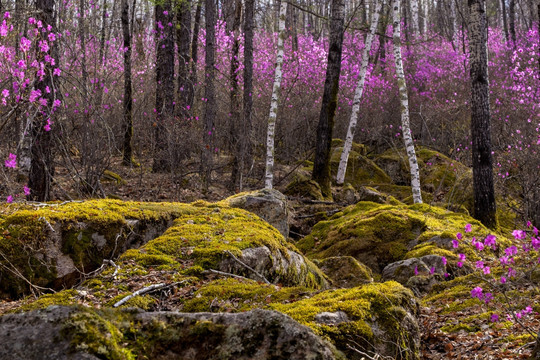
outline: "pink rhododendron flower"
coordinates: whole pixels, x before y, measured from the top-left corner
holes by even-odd
[[[465,227],[465,232],[471,232],[472,230],[472,225],[470,224],[466,224]]]
[[[441,261],[443,265],[447,265],[447,261],[446,257],[442,256],[441,259]]]
[[[6,202],[8,203],[12,203],[13,201],[13,196],[9,195],[8,197],[7,195]]]
[[[475,287],[475,288],[471,290],[471,296],[476,298],[481,299],[483,295],[483,289],[480,287]]]
[[[456,235],[456,238],[459,240],[461,240],[463,237],[462,233],[458,232]]]
[[[29,187],[25,185],[23,188],[23,191],[26,196],[30,195],[30,193],[31,191]]]
[[[516,240],[522,240],[526,238],[526,232],[522,230],[514,230],[512,233]]]
[[[8,168],[15,168],[17,167],[17,163],[16,158],[18,157],[14,154],[10,153],[7,160],[5,160],[5,166]]]
[[[452,240],[452,244],[453,248],[457,248],[459,247],[459,243],[458,240],[454,240],[456,239]]]

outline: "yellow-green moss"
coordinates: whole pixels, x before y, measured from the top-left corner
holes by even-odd
[[[124,347],[123,341],[123,335],[115,321],[111,321],[106,317],[99,315],[95,312],[89,309],[86,309],[73,313],[63,326],[61,334],[70,340],[72,351],[83,351],[95,355],[99,358],[115,360],[130,360],[136,358],[132,351]]]
[[[465,214],[456,213],[426,204],[400,205],[379,204],[368,202],[361,202],[346,208],[326,221],[322,221],[315,225],[310,235],[300,240],[296,245],[309,256],[318,259],[334,256],[353,256],[376,271],[381,271],[387,264],[407,258],[433,254],[447,256],[450,260],[456,257],[447,250],[439,248],[432,243],[428,246],[423,244],[435,236],[454,238],[458,232],[464,232],[465,224],[472,224],[473,231],[467,234],[468,238],[476,237],[483,238],[491,232],[476,220]],[[473,249],[463,241],[461,252],[470,252],[472,257]],[[504,242],[505,238],[499,235],[498,242]],[[407,251],[416,244],[416,248]]]
[[[467,324],[460,322],[460,323],[453,325],[447,325],[443,326],[440,330],[447,333],[458,332],[463,330],[470,333],[472,332],[476,332],[480,331],[480,326],[478,325],[473,325]]]
[[[325,200],[320,186],[316,181],[311,180],[310,175],[302,171],[298,171],[293,178],[293,180],[285,187],[284,194],[291,196],[305,198],[313,200],[320,200],[318,201]]]
[[[299,287],[283,288],[272,285],[268,285],[249,280],[237,279],[231,278],[229,279],[215,280],[205,285],[194,293],[193,298],[185,301],[182,307],[182,311],[187,312],[228,312],[247,311],[256,308],[267,308],[270,303],[280,303],[286,301],[295,301],[314,291],[305,287]]]
[[[158,300],[149,295],[144,295],[140,296],[136,296],[132,298],[127,301],[119,307],[134,307],[139,308],[143,310],[150,310],[157,301]],[[115,297],[108,301],[105,305],[113,307],[113,305],[127,296],[131,294],[122,294]]]
[[[109,170],[105,170],[102,177],[102,180],[107,181],[114,182],[118,185],[122,185],[126,183],[124,179],[118,174],[114,172]]]
[[[77,304],[76,298],[78,295],[78,291],[72,289],[70,290],[64,290],[56,293],[50,294],[46,294],[41,296],[35,301],[29,299],[30,302],[25,303],[21,307],[17,309],[17,312],[22,312],[35,310],[39,309],[43,309],[53,305],[72,305]]]
[[[318,334],[328,339],[335,344],[338,349],[348,350],[347,345],[352,339],[368,347],[380,340],[374,334],[370,324],[375,326],[390,337],[392,342],[397,345],[395,349],[397,358],[407,359],[398,355],[398,347],[403,346],[408,347],[413,355],[418,349],[410,349],[413,344],[412,334],[403,329],[401,322],[405,319],[407,311],[415,313],[416,309],[412,302],[414,298],[412,292],[396,282],[391,282],[369,284],[349,289],[329,290],[307,299],[288,304],[271,304],[272,308],[288,315],[302,324],[309,326]],[[314,320],[316,315],[323,312],[337,312],[338,310],[346,313],[350,321],[344,322],[336,326],[331,326],[318,323]]]

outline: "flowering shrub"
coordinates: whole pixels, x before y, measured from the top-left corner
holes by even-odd
[[[503,317],[507,320],[519,323],[522,318],[533,313],[533,308],[529,305],[522,307],[516,306],[509,296],[510,291],[515,290],[517,286],[535,286],[530,277],[540,263],[540,241],[538,229],[528,222],[526,230],[514,230],[512,234],[517,244],[508,246],[503,249],[499,246],[495,235],[488,235],[482,240],[474,237],[469,241],[464,240],[463,234],[458,233],[453,243],[454,247],[457,251],[463,246],[470,244],[475,250],[476,254],[481,260],[476,261],[473,266],[475,270],[475,277],[480,280],[481,285],[474,287],[470,293],[472,298],[477,298],[489,306],[495,299],[499,302],[503,302],[506,311]],[[465,254],[458,252],[459,260],[457,267],[462,267],[466,258]],[[499,314],[493,313],[490,321],[495,322],[500,320]],[[471,232],[471,227],[469,223],[465,229],[466,233]]]

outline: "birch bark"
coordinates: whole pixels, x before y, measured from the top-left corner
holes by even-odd
[[[337,184],[341,186],[344,182],[348,160],[356,128],[360,108],[360,104],[365,84],[367,69],[369,62],[369,56],[371,49],[373,38],[376,31],[379,18],[382,6],[382,0],[380,1],[375,0],[375,10],[373,14],[369,33],[367,34],[365,44],[362,55],[362,60],[359,78],[354,97],[352,111],[349,122],[347,134],[340,160],[337,176]]]
[[[419,169],[410,127],[408,98],[406,81],[404,73],[401,51],[401,24],[400,0],[393,0],[393,48],[395,61],[397,80],[399,89],[401,104],[401,123],[404,141],[409,162],[411,177],[411,182],[413,198],[414,203],[422,203],[422,199],[420,185]]]
[[[278,36],[277,51],[275,71],[274,80],[267,131],[267,146],[265,180],[265,189],[272,189],[273,185],[274,150],[274,146],[275,128],[278,108],[281,92],[282,70],[284,51],[284,39],[286,35],[285,24],[287,5],[287,1],[282,1],[280,7],[278,25]]]

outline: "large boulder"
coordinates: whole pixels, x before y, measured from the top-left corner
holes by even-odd
[[[362,285],[373,281],[373,275],[370,268],[362,264],[354,258],[349,256],[338,256],[334,257],[330,257],[319,261],[315,260],[316,265],[332,280],[333,286],[340,288],[350,288]]]
[[[284,359],[315,359],[328,360],[345,358],[334,347],[314,334],[310,329],[297,323],[289,317],[274,311],[256,310],[244,313],[230,314],[159,312],[146,312],[130,310],[115,310],[95,311],[83,308],[55,306],[39,311],[0,317],[0,358],[17,360],[112,359],[131,359],[138,358],[161,359],[218,359],[222,360],[231,359]]]
[[[445,203],[448,208],[453,210],[466,209],[472,211],[472,172],[467,166],[436,151],[425,147],[419,147],[416,152],[418,162],[419,166],[422,190],[430,194],[435,202]],[[394,184],[410,186],[410,173],[407,155],[404,149],[390,149],[374,158],[374,162],[388,174]],[[381,190],[397,197],[397,194],[389,192],[392,190],[399,192],[399,188],[386,188]]]
[[[255,215],[244,210],[200,203],[195,212],[178,216],[171,227],[161,236],[150,241],[142,247],[126,251],[119,259],[125,261],[132,261],[146,269],[158,267],[164,269],[195,273],[197,268],[201,271],[219,271],[241,276],[258,281],[265,281],[286,286],[305,286],[313,288],[324,288],[328,286],[326,276],[292,244],[288,243],[282,235],[272,226]]]
[[[222,202],[234,208],[240,208],[254,213],[273,226],[286,238],[289,236],[289,211],[286,196],[274,189],[264,189],[247,193],[241,193],[228,198]]]
[[[380,273],[387,265],[407,258],[420,257],[427,255],[434,255],[445,256],[450,263],[456,263],[457,255],[453,252],[446,248],[446,242],[436,242],[437,239],[455,239],[456,233],[464,231],[465,225],[469,223],[473,225],[473,232],[467,235],[483,238],[491,232],[474,219],[465,214],[453,212],[425,204],[399,205],[380,204],[369,202],[360,202],[334,215],[328,220],[320,222],[314,226],[311,234],[298,241],[297,246],[313,259],[323,259],[336,256],[352,256],[372,269],[375,273]],[[473,253],[471,246],[462,241],[462,247],[469,247],[469,253]]]
[[[3,255],[0,259],[0,297],[15,298],[30,292],[29,283],[43,287],[60,288],[72,286],[79,278],[81,273],[89,272],[102,265],[104,259],[114,259],[127,249],[139,246],[160,235],[172,224],[172,220],[181,213],[189,212],[191,208],[188,204],[124,202],[116,200],[91,200],[93,201],[43,204],[39,205],[7,204],[1,206],[0,229],[0,251]]]

